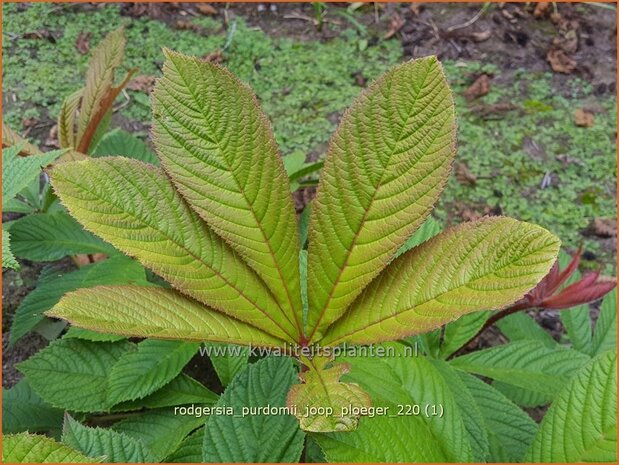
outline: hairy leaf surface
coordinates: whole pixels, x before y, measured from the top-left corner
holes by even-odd
[[[2,145],[3,151],[6,147],[19,146],[18,154],[29,155],[37,154],[41,152],[39,148],[31,144],[8,126],[2,121]]]
[[[304,434],[299,428],[298,423],[294,416],[283,414],[265,414],[257,412],[241,417],[240,413],[243,407],[284,407],[287,393],[295,378],[295,372],[292,362],[289,358],[268,357],[246,367],[230,384],[216,405],[234,407],[236,415],[214,415],[209,417],[206,424],[203,446],[203,461],[207,463],[218,462],[295,462],[299,460],[303,448]]]
[[[436,56],[407,62],[390,70],[360,95],[345,115],[331,140],[310,222],[308,275],[310,308],[308,327],[318,340],[332,322],[338,319],[362,290],[389,262],[397,251],[426,218],[445,184],[455,152],[455,116],[452,96]]]
[[[607,352],[597,357],[582,369],[561,391],[545,416],[526,459],[535,462],[606,462],[617,463],[617,352]]]
[[[101,286],[91,289],[80,289],[64,296],[47,315],[65,319],[78,327],[137,337],[153,337],[167,339],[178,339],[201,342],[206,340],[243,344],[253,344],[259,346],[282,346],[284,342],[256,328],[208,308],[172,290],[153,287],[127,286]]]
[[[398,258],[359,297],[344,316],[329,329],[322,344],[364,343],[397,339],[431,330],[468,313],[486,309],[499,309],[519,299],[546,275],[555,259],[559,248],[559,239],[541,227],[504,217],[492,217],[454,227],[436,236]]]
[[[295,328],[282,314],[265,285],[260,279],[223,240],[207,227],[203,221],[189,208],[160,169],[135,160],[111,157],[64,164],[53,169],[52,183],[62,202],[83,225],[124,252],[135,257],[178,289],[196,299],[265,331],[294,341]]]
[[[152,393],[166,384],[176,377],[197,351],[199,344],[180,341],[171,341],[148,339],[137,344],[137,350],[125,353],[113,367],[110,376],[108,398],[110,403],[138,399]]]
[[[167,51],[163,78],[157,83],[153,95],[153,130],[155,146],[164,167],[183,196],[208,224],[242,255],[264,280],[289,319],[301,334],[301,307],[298,262],[298,234],[289,184],[269,122],[261,110],[251,89],[226,70],[206,61]]]
[[[50,438],[40,435],[34,435],[26,433],[7,435],[2,437],[2,463],[95,463],[100,461],[88,457],[73,449]]]

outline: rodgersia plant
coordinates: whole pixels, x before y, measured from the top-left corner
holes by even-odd
[[[340,381],[348,366],[321,355],[318,348],[394,341],[433,330],[451,321],[478,310],[501,309],[523,297],[548,273],[559,252],[559,239],[541,227],[504,217],[486,218],[451,228],[407,251],[406,242],[428,216],[446,182],[456,150],[454,101],[436,57],[409,61],[388,71],[355,100],[332,137],[311,214],[308,251],[302,250],[289,185],[271,128],[252,91],[224,68],[167,50],[164,72],[152,95],[154,141],[162,168],[127,158],[102,158],[63,163],[51,170],[52,186],[64,205],[83,226],[162,277],[172,288],[149,286],[103,286],[75,291],[64,296],[48,315],[69,320],[74,326],[127,336],[218,342],[279,348],[286,347],[308,348],[302,357],[301,384],[294,385],[288,396],[288,405],[332,407],[333,415],[299,416],[302,428],[311,432],[348,431],[356,429],[360,413],[343,413],[343,406],[368,407],[371,398],[359,385]]]

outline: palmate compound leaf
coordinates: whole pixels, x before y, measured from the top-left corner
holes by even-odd
[[[90,458],[77,451],[46,436],[23,433],[18,434],[2,436],[2,463],[93,463],[100,462],[100,460]]]
[[[284,345],[283,341],[250,325],[213,310],[173,290],[153,287],[127,286],[99,286],[91,289],[82,289],[66,294],[54,308],[46,313],[50,316],[66,319],[74,325],[83,328],[136,337],[150,337],[200,342],[209,341],[276,347]]]
[[[455,150],[455,115],[452,96],[437,58],[430,57],[408,62],[390,70],[360,95],[345,115],[330,143],[310,221],[308,277],[310,312],[308,320],[309,340],[319,340],[329,325],[340,317],[359,294],[381,271],[410,236],[423,222],[440,194],[447,179]]]
[[[545,416],[525,460],[535,462],[617,462],[617,356],[615,351],[602,353],[580,370],[572,380],[562,389]]]
[[[371,406],[371,400],[368,394],[356,384],[343,382],[339,379],[350,370],[349,364],[337,362],[331,364],[328,357],[315,357],[311,359],[301,359],[310,369],[298,375],[302,384],[292,385],[287,397],[287,405],[297,411],[297,417],[303,430],[313,432],[352,431],[356,429],[359,421],[360,413],[346,413],[342,409],[352,407],[359,410]],[[306,414],[306,410],[310,407],[316,409],[316,413]],[[324,411],[331,412],[325,416]]]
[[[548,272],[558,253],[560,240],[541,227],[504,217],[492,217],[456,226],[434,237],[396,259],[361,295],[342,318],[329,328],[321,344],[364,343],[392,340],[429,331],[465,314],[480,310],[499,309],[517,300],[538,283]]]
[[[144,265],[161,276],[182,292],[216,309],[281,338],[296,341],[296,329],[284,315],[264,284],[252,269],[188,207],[161,169],[140,161],[111,157],[67,163],[58,166],[51,172],[52,185],[64,205],[85,227],[127,254],[134,256]],[[195,328],[194,334],[199,333],[199,328]]]
[[[153,139],[163,166],[179,191],[195,211],[220,235],[260,274],[288,318],[295,326],[298,334],[302,334],[302,313],[298,259],[299,249],[297,228],[288,179],[268,120],[261,110],[251,89],[226,70],[206,61],[166,50],[163,78],[158,81],[153,94]]]

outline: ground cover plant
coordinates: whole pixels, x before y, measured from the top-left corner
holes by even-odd
[[[3,394],[4,460],[14,461],[66,460],[197,462],[238,461],[610,461],[615,459],[616,403],[616,294],[613,280],[578,271],[580,250],[572,257],[558,250],[558,238],[541,227],[502,217],[485,218],[444,230],[428,215],[445,183],[456,150],[452,95],[435,57],[405,63],[387,72],[359,96],[332,137],[325,164],[304,165],[304,157],[280,157],[269,123],[249,89],[222,67],[168,50],[162,77],[153,95],[153,128],[158,156],[129,134],[104,128],[85,153],[75,152],[78,136],[63,144],[68,150],[36,186],[36,200],[14,232],[16,254],[47,262],[69,254],[82,267],[60,277],[54,268],[47,269],[23,314],[22,334],[37,326],[57,340],[19,366],[26,378]],[[319,195],[296,221],[290,191],[307,182],[306,175],[321,167]],[[568,341],[555,341],[526,310],[561,309]],[[468,342],[495,323],[510,342],[477,352],[467,349]],[[196,356],[210,359],[219,382],[206,388],[185,370]],[[26,222],[59,212],[65,217],[33,238]],[[70,120],[85,100],[66,100],[58,121]],[[587,303],[605,296],[594,327]],[[86,86],[105,81],[109,90],[119,87],[112,80],[94,72]],[[23,139],[6,151],[12,160],[27,147]],[[387,357],[354,353],[368,348],[391,352]],[[528,415],[537,408],[543,412],[540,425]],[[79,124],[68,124],[66,134],[79,135]],[[50,307],[49,315],[70,320],[74,325],[41,316]],[[102,54],[103,59],[119,64],[121,56]],[[341,343],[352,349],[331,357]],[[26,189],[18,200],[30,205]],[[305,407],[320,408],[304,416]]]

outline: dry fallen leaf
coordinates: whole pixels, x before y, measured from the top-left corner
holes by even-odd
[[[594,122],[594,115],[590,112],[583,109],[577,109],[574,114],[575,124],[580,127],[589,127],[593,126]]]
[[[410,7],[409,8],[412,13],[416,16],[420,16],[418,15],[420,14],[422,5],[419,3],[411,3]]]
[[[405,20],[401,16],[396,13],[392,17],[390,21],[390,25],[389,29],[382,39],[386,40],[391,38],[405,25]]]
[[[58,135],[58,127],[56,124],[51,127],[46,140],[45,143],[46,146],[52,148],[58,148],[59,146]]]
[[[561,73],[569,74],[573,72],[576,68],[577,64],[575,60],[567,55],[563,50],[555,48],[551,48],[547,55],[547,59],[553,71]]]
[[[482,42],[487,40],[491,37],[492,33],[492,29],[488,29],[483,31],[470,33],[469,36],[474,42]]]
[[[463,163],[455,163],[455,175],[457,180],[462,184],[467,184],[473,186],[476,184],[477,178],[475,174],[473,174],[467,165]]]
[[[222,63],[224,61],[224,57],[222,51],[219,49],[215,50],[202,57],[204,61],[213,63],[218,64]]]
[[[550,2],[541,2],[537,3],[534,10],[533,15],[536,18],[541,18],[547,16],[550,10],[551,4]]]
[[[199,3],[198,5],[197,3],[197,8],[200,13],[204,15],[209,15],[213,16],[218,14],[218,11],[211,5],[207,3]]]
[[[91,32],[80,32],[76,40],[75,45],[77,50],[80,54],[84,55],[88,54],[90,45]]]
[[[609,218],[594,218],[591,227],[591,232],[597,236],[602,237],[615,237],[617,234],[617,227],[616,220]]]
[[[471,85],[464,93],[464,97],[468,100],[473,100],[482,96],[486,95],[490,90],[490,77],[486,74],[481,74]]]
[[[135,91],[139,91],[147,93],[151,92],[155,84],[156,78],[155,76],[141,75],[131,80],[126,87],[127,89]]]

